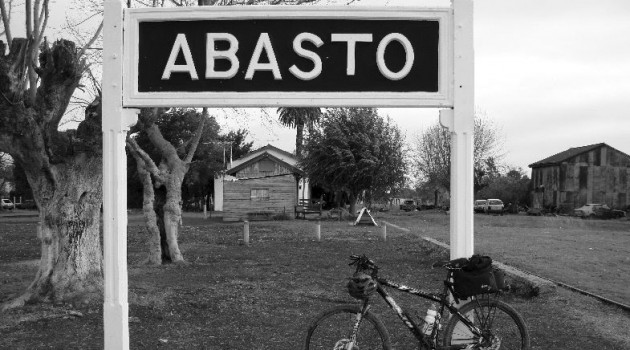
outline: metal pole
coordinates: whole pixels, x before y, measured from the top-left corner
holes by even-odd
[[[315,233],[316,239],[318,242],[321,241],[321,221],[319,220],[317,220],[315,226]]]

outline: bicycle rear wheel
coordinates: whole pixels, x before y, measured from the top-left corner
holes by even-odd
[[[475,336],[468,326],[458,316],[452,316],[445,329],[443,341],[445,346],[452,346],[461,345],[463,349],[472,344],[474,349],[500,350],[526,350],[530,348],[530,340],[528,331],[522,316],[511,306],[501,301],[484,298],[470,301],[458,311],[482,331],[483,337]]]
[[[389,350],[391,347],[388,332],[378,317],[368,311],[363,317],[358,330],[356,338],[356,342],[352,348],[348,349],[348,345],[352,336],[353,329],[356,323],[357,314],[360,313],[361,307],[357,305],[340,305],[319,314],[310,325],[305,340],[305,350]]]

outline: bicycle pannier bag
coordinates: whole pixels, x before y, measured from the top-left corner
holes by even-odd
[[[469,260],[468,264],[462,267],[462,270],[453,270],[453,286],[456,296],[460,299],[466,299],[471,296],[486,293],[497,293],[503,286],[503,275],[502,270],[496,277],[492,266],[492,258],[485,256],[473,255]],[[500,279],[500,285],[496,282]]]

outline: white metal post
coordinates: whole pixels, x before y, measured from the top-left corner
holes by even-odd
[[[244,222],[243,231],[243,241],[244,245],[249,246],[249,223],[246,219]]]
[[[474,172],[473,155],[474,109],[474,58],[473,35],[473,0],[452,0],[452,6],[454,13],[453,22],[454,82],[453,91],[454,105],[453,110],[443,110],[440,116],[441,123],[449,128],[451,132],[451,176],[450,241],[451,249],[450,254],[452,259],[471,256],[474,252],[473,187],[473,176]]]
[[[104,305],[103,313],[104,321],[104,349],[129,350],[128,308],[127,243],[127,183],[126,179],[127,167],[125,148],[125,138],[130,125],[134,124],[137,119],[137,110],[125,110],[122,105],[123,53],[123,6],[121,0],[105,0],[104,7],[103,47],[102,113],[103,149],[103,195]]]

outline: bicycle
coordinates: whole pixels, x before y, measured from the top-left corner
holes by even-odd
[[[454,290],[452,281],[453,271],[461,268],[461,259],[433,264],[433,267],[444,266],[448,271],[442,293],[430,293],[403,285],[378,276],[378,266],[366,256],[353,255],[351,265],[357,265],[355,274],[363,272],[371,277],[375,283],[374,289],[386,303],[397,315],[419,342],[419,349],[424,350],[486,349],[484,350],[513,349],[526,350],[530,348],[530,337],[525,323],[522,317],[513,307],[489,294],[482,294],[471,297],[467,303],[458,307],[459,300]],[[305,342],[305,350],[324,349],[343,350],[392,349],[389,333],[377,314],[370,311],[371,298],[367,295],[361,298],[361,304],[340,305],[320,313],[309,326]],[[435,321],[430,331],[419,326],[409,314],[399,306],[384,288],[390,288],[439,303],[439,310],[435,316]]]

